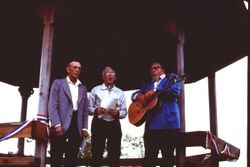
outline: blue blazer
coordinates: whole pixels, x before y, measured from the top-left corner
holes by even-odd
[[[180,118],[178,98],[180,94],[181,88],[181,84],[178,82],[173,84],[170,88],[162,92],[162,93],[159,97],[159,101],[161,101],[161,103],[160,108],[159,108],[152,112],[149,119],[146,121],[145,128],[148,129],[154,130],[165,129],[176,129],[180,128]],[[139,93],[143,93],[143,94],[150,90],[154,89],[154,83],[150,81],[150,82],[145,83],[143,87],[139,90],[133,93],[132,95],[132,99],[134,99],[134,96]],[[155,91],[160,91],[170,82],[169,78],[171,75],[176,77],[177,79],[178,77],[179,76],[173,73],[168,73],[170,74],[166,74],[166,77],[162,79],[162,80]]]
[[[62,78],[64,79],[58,79],[54,80],[51,86],[51,88],[48,106],[48,110],[49,118],[51,123],[51,127],[61,123],[64,134],[67,131],[70,125],[72,116],[73,114],[73,106],[72,99],[69,86],[66,78]],[[88,105],[87,91],[86,87],[82,84],[79,85],[78,104],[78,108],[77,121],[79,133],[81,134],[83,128],[88,129],[88,116],[89,112]]]

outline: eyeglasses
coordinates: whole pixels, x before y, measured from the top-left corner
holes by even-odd
[[[162,67],[160,66],[155,66],[150,68],[152,69],[150,70],[156,70]]]
[[[105,75],[108,76],[114,76],[116,74],[113,72],[106,72]]]

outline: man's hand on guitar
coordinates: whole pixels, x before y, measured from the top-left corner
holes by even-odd
[[[153,94],[155,94],[155,91],[153,90],[149,90],[149,91],[145,93],[145,97],[148,101],[150,99]]]
[[[144,94],[138,94],[136,98],[138,100],[141,102],[142,102],[142,104],[146,105],[148,101],[149,101],[151,97],[155,92],[154,90],[151,90],[149,91]]]
[[[144,94],[139,94],[136,96],[136,100],[140,101],[143,105],[146,105],[146,101],[145,96]]]

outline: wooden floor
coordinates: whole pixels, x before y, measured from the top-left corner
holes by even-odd
[[[17,167],[21,166],[38,167],[40,166],[40,158],[38,158],[27,156],[9,156],[1,154],[0,155],[0,166],[3,167]],[[224,161],[226,160],[225,157],[223,159],[212,155],[212,154],[208,153],[207,154],[203,154],[186,157],[185,158],[184,163],[184,167],[214,167],[215,162]],[[136,167],[143,166],[143,159],[141,158],[128,158],[124,159],[120,159],[120,166],[131,166]],[[92,160],[88,158],[79,158],[77,164],[77,165],[82,166],[91,166],[92,162]],[[108,166],[108,161],[107,159],[103,159],[102,164],[104,166]],[[175,165],[178,160],[177,161],[176,157],[172,157],[171,161]],[[46,158],[46,164],[50,164],[50,157]],[[162,160],[161,158],[158,158],[157,165],[160,165]]]

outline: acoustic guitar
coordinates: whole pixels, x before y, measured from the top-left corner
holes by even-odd
[[[130,123],[136,126],[140,126],[141,125],[148,119],[150,115],[155,109],[160,107],[161,106],[161,102],[162,101],[158,100],[158,96],[163,93],[163,92],[169,88],[175,83],[185,80],[185,79],[184,75],[177,79],[175,77],[171,76],[170,76],[168,81],[164,88],[154,94],[147,99],[146,104],[143,104],[141,101],[137,100],[133,101],[130,105],[128,109],[128,118]]]

